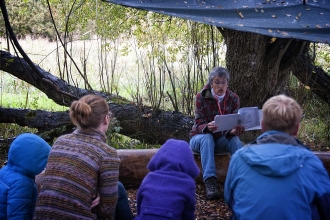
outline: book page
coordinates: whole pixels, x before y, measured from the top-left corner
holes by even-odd
[[[216,115],[214,121],[216,126],[217,124],[218,128],[216,131],[213,132],[216,132],[233,129],[237,124],[239,119],[239,115],[237,114],[228,114],[226,115]]]
[[[243,115],[245,116],[243,118],[242,116],[242,121],[240,125],[245,127],[245,129],[247,129],[261,125],[260,124],[258,108],[256,107],[246,107],[238,110],[238,114]]]
[[[244,126],[246,131],[250,130],[254,130],[261,129],[260,122],[262,113],[262,109],[258,110],[258,107],[244,107],[238,110],[238,114],[234,114],[220,115],[215,116],[214,121],[218,128],[215,132],[230,130],[234,128],[239,125]]]
[[[260,109],[258,110],[259,120],[259,125],[257,126],[246,129],[244,130],[246,131],[253,130],[257,130],[261,129],[261,126],[260,121],[262,117],[262,109]]]

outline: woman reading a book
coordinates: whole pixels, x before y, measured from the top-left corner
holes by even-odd
[[[190,133],[190,146],[193,151],[200,153],[201,159],[203,178],[205,186],[206,196],[209,199],[219,199],[220,195],[217,184],[217,179],[214,155],[216,153],[224,153],[228,152],[232,155],[239,149],[242,147],[242,143],[238,137],[243,134],[245,128],[241,126],[237,126],[230,130],[226,131],[214,132],[218,128],[214,122],[214,117],[217,115],[233,114],[237,113],[240,106],[240,101],[238,95],[229,90],[228,86],[230,75],[227,69],[222,67],[214,67],[209,74],[208,82],[201,91],[197,93],[195,100],[195,117],[194,124]]]

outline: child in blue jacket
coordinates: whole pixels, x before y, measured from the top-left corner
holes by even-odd
[[[35,176],[42,172],[46,165],[49,153],[50,153],[51,147],[48,143],[37,135],[29,133],[25,133],[20,135],[14,140],[9,149],[7,165],[0,170],[0,219],[4,220],[8,219],[13,220],[28,220],[33,218],[36,200],[38,195],[37,188],[35,182]]]

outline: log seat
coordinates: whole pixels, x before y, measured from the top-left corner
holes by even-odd
[[[119,156],[121,160],[121,163],[119,171],[119,180],[126,185],[131,185],[133,186],[140,185],[143,179],[149,171],[147,168],[148,163],[152,157],[157,151],[157,149],[129,149],[125,150],[119,149],[117,151]],[[217,171],[218,180],[220,183],[224,182],[226,175],[230,158],[230,153],[215,154],[215,156]],[[199,153],[193,151],[195,161],[198,166],[202,171],[201,165],[201,161]],[[201,183],[203,182],[202,173],[196,178],[196,182]]]
[[[121,149],[117,151],[121,161],[119,172],[119,180],[124,184],[128,186],[139,186],[144,178],[148,172],[147,165],[151,158],[156,153],[157,149]],[[230,154],[216,154],[215,157],[217,171],[218,181],[220,183],[224,183],[226,176],[229,163],[230,159]],[[330,152],[314,152],[314,154],[320,158],[324,165],[330,176]],[[193,152],[196,163],[202,171],[201,162],[199,153]],[[203,181],[202,177],[202,173],[196,178],[196,183],[202,183]]]

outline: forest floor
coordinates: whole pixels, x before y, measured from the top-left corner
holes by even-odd
[[[196,202],[195,219],[198,220],[226,220],[230,219],[231,213],[230,209],[228,207],[225,203],[223,197],[218,200],[210,200],[206,199],[204,187],[204,184],[197,184],[196,187]],[[136,209],[136,194],[138,190],[137,188],[126,188],[128,195],[129,199],[129,203],[134,216],[137,214]],[[220,193],[223,195],[223,184],[218,184]]]

